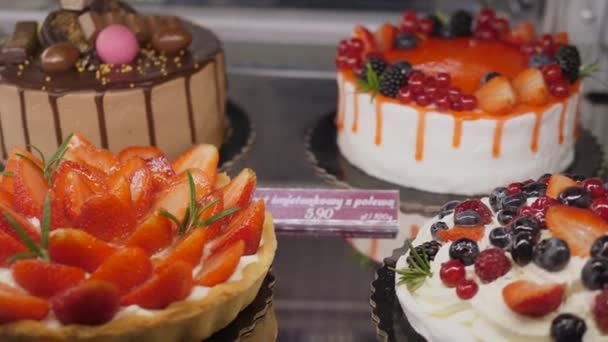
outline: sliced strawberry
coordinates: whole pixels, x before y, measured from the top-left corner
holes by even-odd
[[[217,239],[212,248],[213,251],[219,251],[235,243],[239,240],[243,240],[245,244],[245,249],[244,254],[247,255],[255,254],[258,249],[262,234],[265,217],[265,204],[262,199],[252,203],[247,207],[238,212],[222,233]]]
[[[153,181],[156,191],[167,188],[171,184],[172,180],[176,175],[172,168],[170,163],[167,158],[163,156],[164,157],[157,157],[146,160],[146,164],[151,173]]]
[[[50,256],[52,261],[63,264],[78,267],[90,272],[94,271],[110,256],[116,252],[116,248],[97,238],[81,230],[75,229],[65,228],[55,230],[50,233],[48,247]]]
[[[108,174],[110,173],[112,169],[118,165],[118,160],[110,151],[103,149],[99,149],[95,147],[88,147],[80,146],[71,150],[69,155],[66,152],[66,159],[69,156],[69,159],[78,163],[88,165],[88,166]]]
[[[487,112],[499,114],[506,114],[514,107],[517,102],[517,100],[515,92],[511,86],[510,82],[504,76],[498,76],[493,78],[475,92],[475,96],[481,109]]]
[[[442,230],[437,232],[437,236],[446,241],[453,241],[457,240],[461,238],[467,238],[474,241],[480,241],[483,237],[485,232],[485,228],[483,226],[469,227],[454,226],[453,228],[446,230]]]
[[[173,240],[174,224],[170,219],[157,213],[153,213],[135,229],[134,233],[128,238],[126,245],[129,246],[137,246],[146,251],[148,255],[152,255],[162,249],[170,245]]]
[[[39,166],[35,165],[31,162],[22,158],[16,162],[13,178],[14,198],[14,206],[16,210],[24,215],[34,217],[40,217],[42,213],[42,209],[45,197],[48,191],[49,186]]]
[[[192,267],[187,263],[183,261],[177,261],[159,269],[146,283],[125,295],[121,300],[121,305],[130,305],[134,304],[146,309],[163,309],[173,302],[185,299],[189,296],[193,286]]]
[[[23,159],[22,157],[18,156],[18,154],[24,155],[29,159],[36,162],[38,166],[43,167],[43,166],[40,160],[32,154],[26,150],[18,147],[13,147],[9,153],[8,158],[5,165],[4,172],[15,172],[17,163]],[[13,176],[3,176],[1,185],[2,189],[12,194],[14,190],[13,186],[14,180]]]
[[[130,186],[131,198],[135,212],[136,218],[139,219],[147,213],[152,204],[154,188],[154,184],[151,172],[146,168],[142,168],[134,172],[130,180]]]
[[[135,172],[143,168],[146,168],[146,164],[144,160],[138,157],[134,157],[123,163],[122,163],[109,174],[108,179],[108,184],[115,184],[119,179],[124,178],[130,181],[133,176]]]
[[[392,51],[394,44],[394,40],[398,30],[395,26],[389,23],[383,23],[380,27],[376,33],[375,39],[378,44],[379,50],[383,52]]]
[[[546,193],[547,196],[554,199],[557,199],[560,193],[565,189],[569,187],[577,186],[578,185],[575,181],[568,177],[560,174],[554,174],[550,177]]]
[[[194,147],[177,158],[172,164],[174,171],[179,174],[189,169],[201,169],[207,176],[211,184],[214,184],[217,177],[217,169],[219,162],[219,153],[217,149],[214,145],[206,144],[202,144]]]
[[[125,207],[132,208],[132,198],[130,186],[130,182],[124,177],[119,178],[113,178],[113,182],[109,183],[109,193],[117,197],[122,203]]]
[[[526,104],[533,105],[543,105],[547,103],[549,96],[548,88],[545,83],[542,73],[538,68],[529,68],[520,72],[515,78],[512,83],[517,95],[519,101]]]
[[[12,226],[6,219],[3,214],[5,214],[9,216],[25,231],[27,235],[35,241],[38,242],[40,241],[40,236],[39,231],[31,222],[15,211],[11,208],[0,203],[0,230],[3,231],[15,239],[21,242],[21,238]]]
[[[62,175],[70,171],[76,172],[81,176],[83,180],[92,191],[97,194],[107,192],[108,188],[106,180],[106,174],[86,164],[80,164],[76,162],[68,160],[63,160],[53,175],[53,184],[55,185],[59,180]]]
[[[80,213],[74,222],[76,227],[80,228],[94,236],[105,241],[112,242],[120,241],[130,234],[136,223],[135,216],[130,207],[125,205],[122,201],[115,196],[110,194],[101,194],[92,196],[85,201],[83,205]]]
[[[362,39],[364,47],[363,51],[363,55],[372,52],[378,52],[378,46],[375,39],[374,35],[366,28],[358,24],[354,29],[352,33],[352,37]]]
[[[23,320],[41,320],[46,317],[50,309],[50,306],[47,300],[40,298],[28,295],[20,291],[2,283],[0,283],[0,324]]]
[[[222,188],[222,192],[224,193],[224,204],[225,208],[231,208],[235,207],[244,208],[250,203],[256,184],[256,175],[254,171],[248,168],[241,171],[229,184]]]
[[[562,239],[566,241],[572,254],[581,257],[589,257],[591,247],[597,238],[608,233],[608,223],[598,216],[589,210],[563,205],[555,205],[548,209],[546,215],[546,221],[548,229],[552,232],[554,236]]]
[[[210,205],[206,211],[202,213],[200,217],[200,221],[204,221],[220,213],[225,209],[223,201],[223,194],[218,190],[217,190],[202,198],[199,202],[199,208],[207,207],[210,203],[215,202],[215,203]],[[205,228],[207,231],[207,238],[209,241],[214,239],[220,234],[223,223],[229,221],[225,219],[214,221],[211,225],[210,225]]]
[[[6,261],[11,257],[16,254],[26,252],[27,248],[21,243],[17,240],[6,233],[0,229],[0,266],[6,266]]]
[[[80,214],[83,206],[87,199],[94,195],[93,191],[89,187],[82,176],[74,171],[68,170],[59,176],[58,176],[56,184],[57,185],[55,193],[63,200],[63,206],[65,215],[69,220],[74,221]]]
[[[51,299],[51,304],[53,311],[60,322],[66,325],[70,324],[97,325],[103,324],[111,320],[119,309],[120,294],[116,287],[110,283],[103,281],[94,280],[87,281],[56,296]]]
[[[504,301],[510,309],[519,314],[532,317],[542,317],[557,309],[561,303],[566,289],[565,284],[550,284],[542,285],[526,280],[520,280],[511,283],[504,287],[502,293]]]
[[[40,259],[26,259],[14,262],[11,266],[12,274],[16,283],[33,295],[40,297],[48,298],[69,288],[77,285],[85,279],[85,271],[79,268],[55,263],[50,263]]]
[[[92,274],[90,279],[107,281],[113,284],[119,291],[123,295],[142,284],[151,276],[153,267],[152,263],[144,250],[138,247],[128,247],[119,250],[105,260]]]
[[[12,209],[14,209],[13,202],[14,204],[13,196],[12,194],[0,188],[0,203],[3,205]]]
[[[502,38],[507,42],[515,44],[519,44],[533,41],[536,37],[535,29],[533,23],[529,21],[525,21],[513,27],[509,33]]]
[[[239,240],[222,250],[212,255],[204,261],[200,272],[196,279],[196,283],[199,285],[211,287],[224,282],[233,274],[237,267],[241,258],[245,251],[245,244],[243,240]]]
[[[186,175],[182,174],[176,178],[176,181],[164,190],[156,194],[153,201],[152,207],[154,210],[158,210],[162,209],[166,210],[178,218],[184,217],[185,212],[189,205],[190,201],[190,189],[188,180]],[[194,169],[190,170],[195,186],[197,200],[205,196],[210,193],[213,187],[202,170]]]
[[[130,160],[134,158],[141,159],[145,160],[157,157],[164,157],[165,155],[161,150],[153,146],[131,146],[124,149],[119,152],[117,158],[120,163],[125,163]]]
[[[203,228],[195,228],[188,233],[188,234],[175,244],[175,248],[171,250],[165,259],[161,261],[161,268],[177,261],[182,261],[187,262],[190,266],[194,267],[199,264],[203,253],[203,249],[207,241],[206,234],[206,230]]]
[[[75,149],[78,148],[84,147],[85,148],[94,148],[95,146],[80,132],[74,132],[71,134],[73,134],[67,146],[66,157],[67,157],[70,152]],[[71,158],[66,158],[69,159]]]

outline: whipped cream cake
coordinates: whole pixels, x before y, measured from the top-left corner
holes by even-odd
[[[447,203],[436,216],[420,229],[418,236],[411,242],[409,251],[399,259],[396,266],[396,293],[402,308],[413,328],[430,342],[449,341],[608,341],[608,190],[600,179],[569,175],[554,174],[541,177],[538,181],[528,181],[497,188],[487,197]]]
[[[336,58],[338,93],[338,106],[335,120],[338,133],[337,143],[341,152],[348,161],[372,176],[400,185],[431,192],[471,195],[489,192],[496,185],[539,176],[546,172],[561,172],[573,162],[578,123],[581,79],[585,75],[577,48],[569,44],[567,33],[536,35],[534,28],[529,22],[511,26],[508,20],[484,8],[474,16],[465,11],[457,11],[450,17],[424,16],[408,10],[398,25],[385,23],[375,33],[361,26],[354,27],[351,38],[340,42]]]
[[[225,116],[226,88],[224,58],[221,44],[216,35],[207,29],[172,16],[139,14],[126,4],[116,0],[97,0],[91,1],[65,2],[64,7],[48,14],[41,26],[34,22],[18,22],[12,35],[0,50],[0,149],[4,159],[13,146],[37,145],[46,153],[53,152],[71,131],[82,131],[93,143],[116,153],[130,145],[158,145],[170,158],[175,158],[197,143],[222,144],[226,127]]]

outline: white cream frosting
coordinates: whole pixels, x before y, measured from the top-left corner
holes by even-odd
[[[504,123],[498,158],[493,156],[493,144],[497,121],[493,119],[464,120],[462,126],[461,141],[458,149],[453,146],[455,120],[453,115],[438,112],[431,107],[425,116],[423,147],[423,157],[419,162],[415,159],[419,114],[416,107],[386,102],[381,104],[382,116],[382,140],[380,145],[375,144],[377,118],[375,102],[368,93],[358,92],[355,84],[345,78],[342,73],[338,72],[338,84],[343,83],[343,87],[339,87],[339,107],[344,111],[343,130],[339,131],[337,142],[341,152],[351,163],[372,176],[400,185],[437,193],[449,193],[469,195],[488,193],[498,184],[507,184],[518,180],[536,178],[542,174],[564,171],[574,158],[574,131],[579,94],[575,93],[565,102],[567,106],[564,120],[563,144],[559,143],[559,123],[563,106],[561,102],[550,106],[542,115],[538,140],[538,152],[532,152],[531,145],[536,118],[534,112],[526,113],[507,119]],[[355,117],[355,100],[358,106],[358,120],[357,131],[353,132],[352,128]]]
[[[455,289],[444,286],[439,276],[441,264],[449,260],[449,248],[451,242],[443,244],[431,265],[432,277],[427,278],[423,286],[411,294],[404,285],[396,285],[396,293],[400,303],[412,327],[430,342],[473,341],[511,342],[516,341],[551,341],[550,328],[552,320],[560,313],[566,312],[575,314],[585,320],[587,330],[583,338],[583,342],[608,341],[608,336],[602,336],[596,325],[591,312],[592,301],[596,292],[585,289],[580,281],[580,272],[586,260],[572,256],[565,269],[558,272],[549,272],[531,263],[522,268],[514,264],[509,272],[495,281],[487,284],[481,283],[476,277],[473,265],[466,267],[466,278],[476,280],[480,291],[470,300],[461,300],[456,294]],[[511,282],[524,279],[540,283],[565,283],[567,296],[557,311],[540,318],[531,318],[520,315],[510,310],[504,302],[501,290]],[[448,226],[453,226],[453,215],[451,214],[441,219],[435,217],[422,228],[419,234],[413,242],[415,246],[431,240],[430,225],[439,220],[445,221]],[[490,246],[488,236],[491,229],[500,225],[494,217],[494,222],[486,226],[486,233],[479,243],[480,252]],[[399,259],[396,266],[399,269],[407,266],[407,254]],[[543,238],[550,236],[549,230],[542,230]],[[488,201],[485,197],[482,201],[487,205]],[[396,282],[400,281],[397,275]]]

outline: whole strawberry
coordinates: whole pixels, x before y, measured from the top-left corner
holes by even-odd
[[[507,257],[504,251],[498,248],[489,248],[479,253],[475,262],[475,272],[483,283],[488,283],[493,281],[506,274],[511,268],[511,262]]]

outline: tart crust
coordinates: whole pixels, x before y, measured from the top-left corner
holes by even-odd
[[[165,309],[155,311],[150,315],[127,314],[100,326],[71,325],[52,328],[43,322],[28,320],[0,325],[0,340],[7,342],[48,342],[63,341],[78,342],[82,341],[93,342],[133,342],[137,341],[156,342],[179,341],[201,341],[229,324],[246,307],[254,300],[273,261],[277,245],[272,216],[267,211],[264,224],[263,242],[257,253],[258,261],[247,265],[243,271],[243,278],[235,282],[222,284],[212,287],[207,295],[202,299],[175,302]]]

